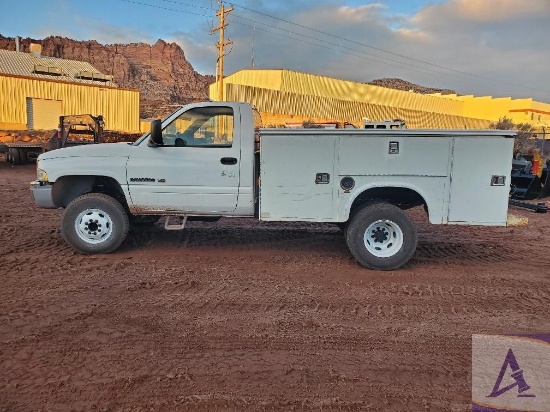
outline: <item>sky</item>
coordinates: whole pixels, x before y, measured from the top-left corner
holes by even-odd
[[[366,83],[381,78],[398,78],[429,87],[454,89],[459,94],[482,96],[527,98],[550,103],[550,0],[295,0],[289,1],[239,0],[232,3],[234,8],[227,18],[226,38],[232,40],[225,58],[225,75],[247,68],[286,69]],[[143,42],[153,44],[158,39],[178,43],[195,69],[202,74],[214,74],[218,52],[215,45],[220,36],[209,32],[219,24],[215,12],[219,6],[218,0],[95,0],[91,2],[79,0],[28,0],[23,2],[0,0],[0,34],[11,37],[17,36],[41,39],[54,34],[78,40],[95,40],[104,44]]]

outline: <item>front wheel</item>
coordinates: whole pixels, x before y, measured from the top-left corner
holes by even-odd
[[[81,196],[72,201],[66,208],[63,214],[61,232],[65,240],[77,251],[84,254],[90,254],[109,253],[117,249],[126,237],[129,229],[129,219],[124,207],[116,200],[108,195],[97,193],[90,193]]]
[[[391,270],[399,268],[409,261],[416,249],[417,243],[417,235],[415,226],[406,214],[399,208],[391,204],[382,202],[367,205],[354,214],[347,228],[346,235],[346,241],[350,250],[357,261],[367,268],[382,270]]]

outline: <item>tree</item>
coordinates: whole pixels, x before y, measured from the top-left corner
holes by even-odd
[[[514,153],[526,153],[534,147],[534,143],[530,140],[535,130],[531,124],[527,123],[514,123],[509,117],[503,116],[505,117],[499,118],[498,122],[490,124],[490,129],[505,130],[517,130],[517,135],[514,142]]]

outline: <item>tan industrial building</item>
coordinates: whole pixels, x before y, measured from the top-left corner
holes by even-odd
[[[386,88],[376,86],[286,70],[242,70],[224,78],[223,91],[224,100],[232,100],[249,102],[261,112],[264,125],[277,126],[311,120],[318,122],[348,122],[360,126],[365,118],[375,121],[390,119],[403,119],[410,128],[456,128],[479,129],[489,128],[490,124],[505,116],[516,122],[529,122],[538,130],[544,131],[546,124],[550,122],[550,104],[533,101],[532,99],[516,99],[433,94],[429,95]],[[210,99],[218,100],[218,85],[213,83],[210,87]]]
[[[41,45],[32,44],[30,54],[16,51],[0,50],[0,129],[9,130],[45,130],[57,128],[60,115],[86,114],[103,115],[106,129],[127,132],[138,132],[140,128],[139,115],[139,90],[118,88],[113,82],[112,76],[101,73],[90,64],[85,62],[41,56]]]

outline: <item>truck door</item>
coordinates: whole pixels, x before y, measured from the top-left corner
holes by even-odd
[[[203,106],[194,107],[163,123],[163,147],[151,147],[147,138],[133,149],[127,165],[127,178],[131,200],[134,208],[150,211],[174,211],[204,214],[226,213],[236,210],[239,186],[240,141],[238,113],[230,106]]]

